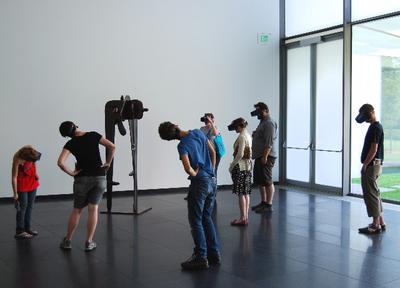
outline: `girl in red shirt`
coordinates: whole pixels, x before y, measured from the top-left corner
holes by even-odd
[[[31,146],[27,145],[18,150],[14,155],[12,166],[12,183],[14,203],[17,210],[16,221],[16,232],[15,239],[29,239],[38,234],[38,232],[31,229],[31,215],[36,195],[36,191],[39,184],[39,178],[37,174],[35,162],[40,159],[41,154]]]

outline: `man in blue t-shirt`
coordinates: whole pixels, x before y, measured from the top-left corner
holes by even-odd
[[[386,229],[386,225],[384,221],[383,214],[382,203],[379,189],[376,181],[381,174],[381,167],[384,157],[384,134],[382,125],[377,120],[373,106],[369,104],[363,104],[359,110],[359,113],[355,120],[359,123],[365,122],[370,123],[368,130],[365,137],[361,157],[362,168],[361,173],[361,182],[364,200],[366,205],[368,216],[373,218],[373,222],[367,226],[359,229],[359,233],[366,234],[377,234]]]
[[[190,183],[188,197],[188,217],[195,246],[193,255],[186,261],[180,264],[184,270],[194,270],[207,269],[209,264],[220,264],[221,259],[218,239],[212,218],[212,214],[215,203],[215,190],[216,186],[214,174],[215,161],[216,155],[213,147],[203,132],[198,129],[187,131],[182,130],[176,125],[170,122],[165,122],[160,124],[159,129],[159,135],[164,140],[180,140],[177,148],[185,171],[189,176]]]

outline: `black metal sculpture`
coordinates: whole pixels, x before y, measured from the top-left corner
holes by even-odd
[[[138,210],[138,196],[137,173],[137,140],[138,120],[143,117],[143,113],[148,111],[148,109],[143,107],[142,102],[136,99],[131,100],[129,95],[121,96],[121,100],[116,100],[108,101],[105,106],[105,122],[106,138],[114,143],[115,139],[115,128],[116,124],[121,135],[126,135],[126,130],[123,124],[123,121],[128,120],[130,135],[133,171],[128,175],[133,177],[133,212],[112,212],[112,195],[113,185],[118,185],[119,183],[113,181],[113,173],[114,161],[112,162],[107,174],[107,190],[106,194],[107,198],[107,211],[101,213],[112,214],[119,214],[138,215],[146,212],[153,208],[148,208],[141,211]]]

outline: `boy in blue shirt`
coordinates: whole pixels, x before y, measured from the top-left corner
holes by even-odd
[[[170,122],[165,122],[160,124],[159,129],[159,135],[164,140],[179,140],[178,151],[185,171],[189,176],[190,183],[188,197],[188,217],[195,246],[193,255],[186,261],[181,263],[182,269],[189,270],[194,270],[207,269],[209,264],[220,264],[221,259],[218,239],[213,221],[211,217],[215,203],[215,182],[214,171],[216,155],[214,148],[202,131],[198,129],[187,131],[183,131],[176,125]]]

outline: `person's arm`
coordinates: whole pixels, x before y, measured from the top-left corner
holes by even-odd
[[[17,185],[18,166],[21,162],[21,160],[15,156],[14,156],[12,164],[12,181],[13,197],[15,201],[18,200]]]
[[[180,156],[180,160],[182,161],[183,167],[185,172],[192,177],[195,177],[197,174],[199,170],[199,168],[198,168],[195,170],[192,168],[190,163],[189,158],[187,154],[184,154]]]
[[[215,169],[216,163],[216,152],[213,146],[209,140],[207,140],[207,144],[208,146],[211,159],[212,164],[214,169]]]
[[[219,133],[219,132],[212,118],[208,116],[207,115],[208,124],[209,122],[211,126],[211,130],[214,136],[218,135]]]
[[[77,175],[81,170],[71,170],[65,163],[66,160],[71,153],[70,152],[70,151],[64,148],[61,152],[58,159],[57,163],[58,165],[64,172],[73,177]]]
[[[115,152],[115,144],[110,141],[104,137],[102,137],[99,143],[107,149],[109,153],[108,153],[106,161],[101,167],[105,169],[107,171],[109,168],[113,159]]]
[[[238,144],[237,152],[229,168],[229,172],[232,172],[233,169],[239,162],[243,157],[244,155],[245,143],[245,139],[243,136],[239,136],[237,142],[238,140]]]
[[[263,154],[261,158],[261,162],[264,166],[267,162],[267,160],[272,148],[273,142],[273,136],[275,132],[274,130],[274,126],[270,124],[264,126],[263,136],[265,145],[264,147]]]
[[[366,170],[366,168],[370,162],[374,159],[378,149],[378,143],[371,143],[371,146],[369,150],[366,158],[363,163],[362,170],[363,171],[365,172]]]
[[[261,161],[264,166],[267,162],[268,156],[271,150],[271,147],[267,146],[266,146],[263,151],[263,154],[261,160]]]

